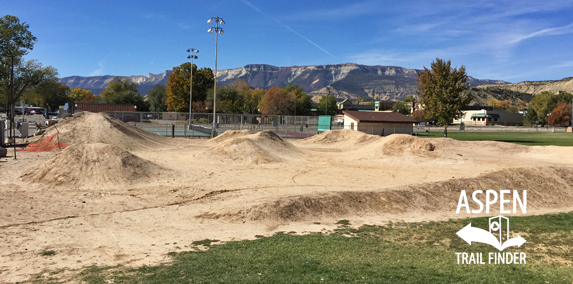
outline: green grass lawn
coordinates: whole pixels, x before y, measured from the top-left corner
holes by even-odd
[[[528,241],[520,248],[508,248],[503,252],[526,252],[528,264],[522,265],[463,265],[457,264],[455,252],[497,252],[492,246],[478,243],[467,244],[454,233],[471,222],[474,227],[487,228],[487,217],[426,223],[395,223],[385,226],[363,226],[357,229],[350,228],[346,222],[340,222],[339,228],[330,234],[313,234],[300,236],[284,233],[251,241],[238,241],[212,246],[209,250],[178,253],[171,253],[173,259],[172,263],[133,269],[120,266],[112,267],[89,267],[72,279],[57,279],[57,274],[52,274],[52,280],[40,275],[32,281],[36,283],[56,283],[73,280],[88,283],[573,283],[573,252],[571,248],[573,243],[573,213],[520,217],[511,217],[511,232],[518,233]],[[201,243],[210,245],[210,240]]]
[[[561,146],[573,146],[573,133],[529,132],[464,132],[466,131],[454,132],[449,131],[447,137],[459,140],[485,140],[515,143],[530,146],[546,146],[550,145]],[[434,130],[428,134],[423,132],[419,133],[420,137],[443,138],[443,131]]]

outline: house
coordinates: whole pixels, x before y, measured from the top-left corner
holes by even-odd
[[[346,99],[336,103],[339,110],[346,110],[351,109],[353,104],[352,103],[350,100]]]
[[[513,126],[518,125],[523,125],[523,114],[517,113],[510,113],[506,111],[494,110],[491,108],[485,108],[483,109],[479,109],[463,110],[464,116],[461,118],[453,121],[453,124],[459,124],[463,122],[466,125],[476,126],[497,125]]]
[[[410,111],[410,113],[412,113],[417,110],[423,110],[423,105],[417,102],[405,102],[405,104],[409,107]]]
[[[344,128],[363,132],[368,134],[379,135],[383,136],[397,133],[400,134],[409,134],[413,133],[413,125],[418,122],[418,121],[408,116],[403,115],[397,112],[387,111],[368,112],[360,111],[343,111],[344,117]]]

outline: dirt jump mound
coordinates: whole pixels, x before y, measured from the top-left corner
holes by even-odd
[[[108,144],[100,143],[93,144],[78,144],[67,147],[55,156],[26,172],[22,177],[38,183],[53,185],[68,185],[80,187],[85,187],[98,188],[104,186],[114,186],[130,184],[135,182],[139,183],[157,176],[164,175],[168,173],[166,169],[152,162],[143,159],[119,148]]]
[[[378,142],[374,145],[375,151],[381,152],[386,155],[393,155],[402,154],[406,152],[413,153],[420,153],[434,151],[435,149],[435,145],[422,138],[414,136],[403,134],[392,134],[392,135],[385,137]]]
[[[82,112],[60,120],[59,123],[46,129],[45,133],[36,139],[37,144],[41,144],[48,140],[59,143],[68,144],[105,143],[114,145],[125,150],[131,150],[155,148],[166,144],[169,140],[163,137],[143,130],[123,122],[105,113],[98,113]],[[51,150],[59,147],[47,147]]]
[[[234,138],[241,137],[253,134],[254,133],[248,130],[227,130],[222,134],[214,138],[209,140],[209,142],[214,143],[218,143]]]
[[[301,151],[296,147],[284,140],[274,133],[270,131],[263,131],[258,133],[243,135],[247,132],[241,132],[241,135],[233,134],[229,134],[234,138],[224,139],[215,146],[207,150],[205,154],[222,159],[258,164],[265,163],[285,161],[301,155]]]
[[[357,144],[371,142],[375,141],[380,139],[381,137],[374,135],[365,134],[365,133],[348,129],[341,130],[334,130],[326,131],[320,134],[302,140],[301,143],[308,144]]]
[[[372,214],[376,215],[395,214],[402,217],[443,212],[455,212],[461,190],[466,190],[468,197],[472,195],[474,190],[483,190],[492,189],[496,191],[513,188],[520,190],[527,190],[527,207],[530,211],[549,209],[568,208],[573,200],[573,168],[567,167],[545,167],[541,168],[526,168],[506,169],[474,177],[396,187],[389,190],[327,192],[316,194],[297,195],[272,199],[262,200],[257,204],[244,204],[234,207],[221,207],[198,215],[199,218],[218,219],[237,221],[247,220],[252,221],[269,219],[283,221],[315,220],[329,217],[342,218]],[[499,207],[493,209],[492,215],[499,214]]]

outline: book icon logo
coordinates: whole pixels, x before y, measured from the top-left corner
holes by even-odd
[[[461,238],[469,244],[473,242],[478,242],[488,244],[501,251],[508,247],[515,246],[519,247],[527,241],[520,236],[509,239],[509,219],[502,216],[497,216],[489,218],[489,232],[480,228],[473,227],[469,224],[456,233]],[[502,240],[505,239],[505,242]]]

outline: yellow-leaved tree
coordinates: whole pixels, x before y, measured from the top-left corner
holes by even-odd
[[[190,84],[191,63],[184,63],[178,67],[174,67],[166,83],[166,89],[167,97],[165,102],[167,106],[167,111],[180,112],[189,112]],[[207,96],[207,90],[213,87],[214,81],[214,76],[212,70],[209,68],[202,68],[197,71],[197,66],[193,63],[193,102],[203,102]]]

